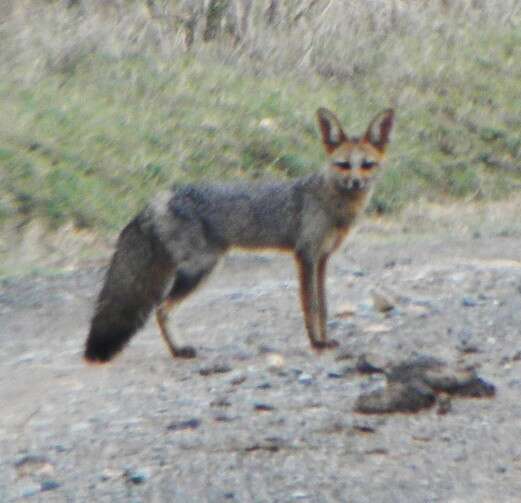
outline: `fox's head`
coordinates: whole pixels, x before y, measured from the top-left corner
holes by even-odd
[[[370,190],[372,182],[382,165],[385,157],[385,151],[393,125],[394,117],[394,111],[390,109],[384,111],[377,115],[370,123],[363,137],[348,137],[343,130],[339,121],[333,113],[324,108],[319,108],[317,112],[318,121],[322,136],[322,141],[328,157],[327,174],[329,179],[337,189],[343,192],[366,192]]]

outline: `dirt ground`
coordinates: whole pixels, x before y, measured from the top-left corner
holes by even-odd
[[[328,272],[330,334],[342,344],[339,349],[318,355],[309,349],[298,302],[297,284],[291,257],[239,254],[228,257],[206,285],[179,308],[172,321],[179,338],[197,347],[198,359],[174,361],[165,348],[152,321],[110,365],[89,367],[80,359],[89,320],[103,273],[103,263],[87,265],[63,274],[25,276],[0,281],[0,501],[141,502],[187,501],[236,502],[521,502],[521,237],[471,237],[408,235],[390,238],[359,232],[332,259]],[[382,387],[382,376],[357,373],[356,365],[361,354],[396,362],[415,354],[439,357],[452,365],[471,366],[496,386],[496,397],[483,399],[454,398],[444,414],[436,407],[413,414],[364,415],[353,412],[356,397],[365,390]],[[376,288],[390,292],[395,307],[385,315],[374,308],[370,291]]]

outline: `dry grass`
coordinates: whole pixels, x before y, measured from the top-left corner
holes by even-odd
[[[398,109],[398,122],[389,166],[371,207],[386,214],[419,199],[440,202],[497,200],[519,190],[521,167],[521,103],[518,90],[521,79],[521,5],[518,0],[442,0],[438,1],[374,0],[285,1],[274,25],[265,23],[265,2],[255,2],[248,31],[238,44],[225,30],[211,44],[203,41],[204,19],[197,23],[192,48],[186,52],[184,26],[175,15],[186,16],[186,10],[203,17],[200,1],[156,1],[153,13],[142,0],[82,0],[77,7],[65,8],[66,1],[4,0],[0,10],[0,193],[0,222],[25,222],[40,218],[56,227],[71,221],[78,227],[114,231],[156,190],[174,179],[274,176],[295,176],[315,169],[321,159],[313,117],[314,110],[322,104],[337,111],[350,130],[359,131],[374,112],[391,105]]]

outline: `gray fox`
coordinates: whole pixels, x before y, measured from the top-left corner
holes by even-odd
[[[98,299],[85,349],[85,360],[93,362],[106,362],[121,350],[135,332],[143,326],[152,309],[156,308],[156,317],[160,332],[173,357],[192,358],[196,353],[194,347],[177,345],[169,332],[167,324],[169,314],[173,307],[192,292],[213,269],[221,256],[230,248],[239,247],[248,249],[269,248],[292,252],[296,260],[300,283],[300,295],[306,330],[312,347],[317,350],[338,346],[337,342],[327,338],[326,322],[327,318],[325,277],[328,258],[339,246],[368,201],[375,176],[381,168],[394,120],[394,110],[386,110],[375,117],[362,137],[347,137],[334,113],[321,107],[316,113],[327,158],[325,168],[317,173],[290,181],[259,183],[174,185],[168,192],[159,195],[122,230]]]

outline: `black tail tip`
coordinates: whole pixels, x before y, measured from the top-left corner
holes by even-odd
[[[115,355],[121,351],[128,341],[130,337],[129,331],[119,331],[115,330],[110,333],[101,333],[97,331],[91,331],[87,339],[85,347],[84,356],[85,361],[89,363],[105,363],[111,360]]]
[[[113,357],[115,352],[110,352],[105,349],[98,347],[93,347],[93,345],[87,343],[85,351],[83,356],[85,361],[89,364],[101,364],[109,362]]]

